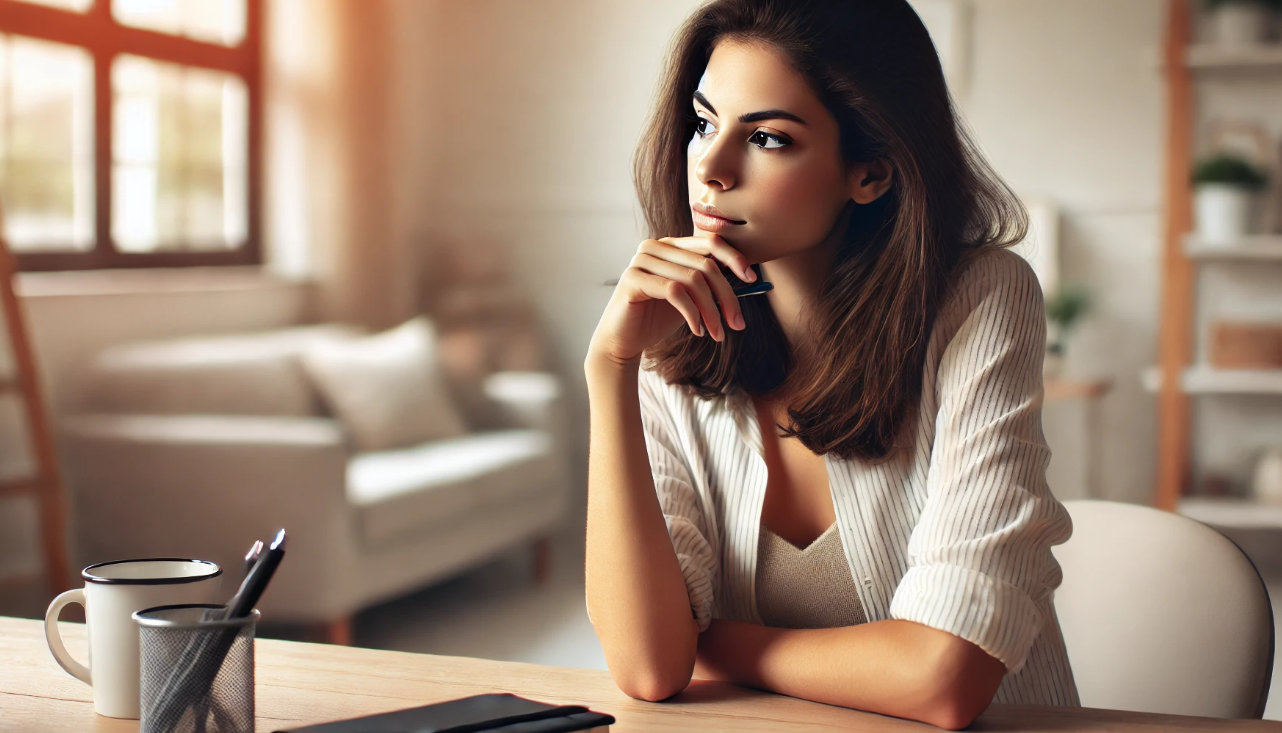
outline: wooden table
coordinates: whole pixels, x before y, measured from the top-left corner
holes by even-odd
[[[933,726],[697,679],[682,694],[660,704],[633,700],[618,691],[607,672],[272,640],[256,641],[256,680],[257,730],[261,732],[381,712],[489,692],[508,692],[550,703],[584,705],[617,718],[611,733],[646,731],[723,731],[736,733],[794,731],[939,731]],[[61,670],[48,652],[40,621],[0,617],[0,731],[41,733],[138,731],[138,722],[104,718],[93,713],[90,688]],[[1175,731],[1282,730],[1282,723],[1156,715],[1092,709],[993,705],[968,731]],[[72,653],[84,659],[84,633],[81,624],[62,624]]]

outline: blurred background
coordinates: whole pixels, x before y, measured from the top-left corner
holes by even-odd
[[[669,39],[695,0],[0,0],[0,202],[24,327],[7,329],[5,372],[39,376],[4,383],[0,430],[0,614],[34,617],[90,563],[129,557],[201,556],[234,568],[250,543],[286,526],[292,551],[263,606],[267,634],[421,652],[605,668],[584,608],[582,569],[588,414],[581,364],[595,324],[642,234],[629,168]],[[1020,249],[1041,276],[1049,317],[1044,426],[1053,451],[1049,486],[1062,499],[1099,498],[1176,510],[1217,526],[1240,542],[1279,598],[1282,594],[1282,210],[1277,183],[1282,155],[1282,47],[1274,3],[1258,0],[916,0],[943,62],[957,108],[993,165],[1029,206],[1035,227]]]

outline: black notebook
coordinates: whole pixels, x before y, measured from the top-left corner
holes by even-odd
[[[369,716],[278,731],[274,733],[467,733],[471,731],[485,731],[495,733],[559,733],[565,731],[584,731],[608,726],[616,721],[612,716],[591,711],[582,706],[572,705],[557,706],[508,694],[482,694],[424,706]]]

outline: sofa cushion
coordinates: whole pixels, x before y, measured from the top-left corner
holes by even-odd
[[[411,448],[354,455],[348,464],[348,500],[354,505],[363,539],[370,543],[385,542],[405,533],[429,531],[435,525],[446,524],[495,502],[545,488],[557,477],[551,437],[542,430],[507,430],[478,433],[456,439],[433,442]]]
[[[77,412],[159,414],[212,414],[302,417],[323,415],[323,404],[297,360],[300,352],[317,344],[354,338],[362,333],[358,328],[333,323],[252,333],[231,334],[124,343],[105,349],[91,362],[79,381],[70,411]]]
[[[435,327],[429,318],[420,316],[390,330],[363,338],[321,344],[303,355],[303,364],[333,412],[341,420],[358,452],[372,452],[419,445],[428,442],[464,436],[468,430],[453,400],[441,369]]]

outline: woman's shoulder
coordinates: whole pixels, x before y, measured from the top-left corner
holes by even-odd
[[[1030,264],[1019,254],[1005,248],[988,248],[968,251],[955,269],[940,311],[940,320],[944,322],[969,319],[981,310],[985,317],[1015,318],[1044,317],[1044,297],[1038,277]]]
[[[1040,296],[1040,285],[1036,273],[1024,257],[1006,248],[987,248],[980,250],[968,250],[956,266],[951,281],[952,291],[978,290],[983,293],[1012,288],[1036,290]]]
[[[931,360],[938,365],[948,349],[989,349],[1024,341],[1045,339],[1045,309],[1042,290],[1036,273],[1023,257],[1007,249],[990,248],[969,253],[955,268],[932,328],[929,350]]]

